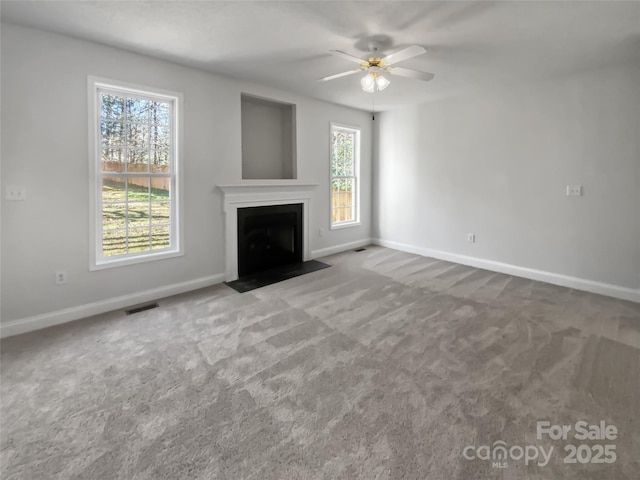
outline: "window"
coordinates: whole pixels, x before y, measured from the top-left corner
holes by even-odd
[[[359,129],[331,124],[331,228],[338,228],[359,223],[359,163],[360,133]]]
[[[92,268],[134,263],[180,254],[178,195],[178,95],[130,88],[113,82],[106,83],[91,80],[93,97],[90,106],[93,157],[91,161],[93,199],[92,212],[92,226],[94,230]]]

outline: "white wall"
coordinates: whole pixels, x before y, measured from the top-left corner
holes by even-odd
[[[575,284],[586,288],[598,282],[613,287],[607,293],[639,297],[640,280],[640,72],[637,65],[621,65],[487,94],[480,97],[441,101],[380,114],[378,142],[376,150],[374,190],[378,192],[373,233],[385,244],[428,254],[434,253],[468,263],[483,264],[472,259],[482,259],[492,269],[491,261],[586,280]],[[566,197],[567,184],[582,184],[585,195],[581,197]],[[467,233],[476,233],[477,243],[467,243]],[[526,277],[532,272],[519,271]]]
[[[359,125],[363,130],[362,168],[365,206],[371,198],[371,119],[367,113],[320,102],[264,87],[230,80],[212,74],[112,48],[22,27],[3,24],[1,49],[2,153],[2,186],[19,184],[27,188],[26,202],[2,202],[2,334],[21,331],[20,325],[31,322],[33,327],[50,324],[117,307],[129,300],[146,300],[140,292],[151,291],[147,297],[220,281],[224,273],[224,228],[221,193],[215,185],[241,183],[241,135],[240,96],[243,92],[297,105],[298,137],[298,181],[319,184],[311,209],[311,250],[320,252],[370,239],[370,210],[364,209],[360,227],[333,232],[329,230],[329,125],[331,121]],[[89,272],[88,150],[87,75],[109,78],[184,93],[184,138],[183,142],[185,255],[181,257],[98,271]],[[68,271],[68,285],[54,285],[54,271],[60,269]],[[321,238],[316,233],[323,226],[326,235]]]

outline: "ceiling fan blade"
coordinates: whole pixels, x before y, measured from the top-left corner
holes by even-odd
[[[391,65],[408,59],[422,54],[426,53],[426,50],[423,46],[413,45],[382,58],[382,61],[388,65]]]
[[[318,81],[327,81],[346,76],[363,71],[362,69],[356,69],[348,71],[328,76],[318,79]]]
[[[429,81],[431,80],[436,76],[432,73],[426,72],[422,72],[414,70],[398,67],[389,67],[387,71],[391,74],[405,77],[425,81]]]
[[[333,55],[339,56],[347,60],[349,60],[356,63],[361,64],[367,61],[362,59],[346,53],[338,50],[330,50],[330,53],[335,54]]]

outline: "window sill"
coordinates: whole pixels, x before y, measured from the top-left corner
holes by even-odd
[[[162,252],[140,256],[123,258],[119,259],[100,261],[102,262],[91,262],[90,271],[94,271],[126,266],[171,258],[182,256],[184,255],[184,251],[171,251],[167,252]]]
[[[361,225],[361,221],[354,221],[350,222],[344,222],[333,224],[330,225],[330,230],[337,230]]]

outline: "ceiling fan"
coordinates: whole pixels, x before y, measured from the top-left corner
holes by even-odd
[[[365,71],[368,73],[361,79],[361,85],[364,91],[371,93],[383,90],[390,84],[390,81],[382,75],[383,72],[423,81],[429,81],[434,78],[434,74],[395,66],[395,64],[422,54],[427,52],[422,46],[413,45],[381,58],[374,56],[362,59],[338,50],[329,50],[332,54],[359,64],[359,68],[324,77],[317,81],[327,81]],[[371,44],[370,49],[373,56],[379,50],[379,46],[375,44]]]

